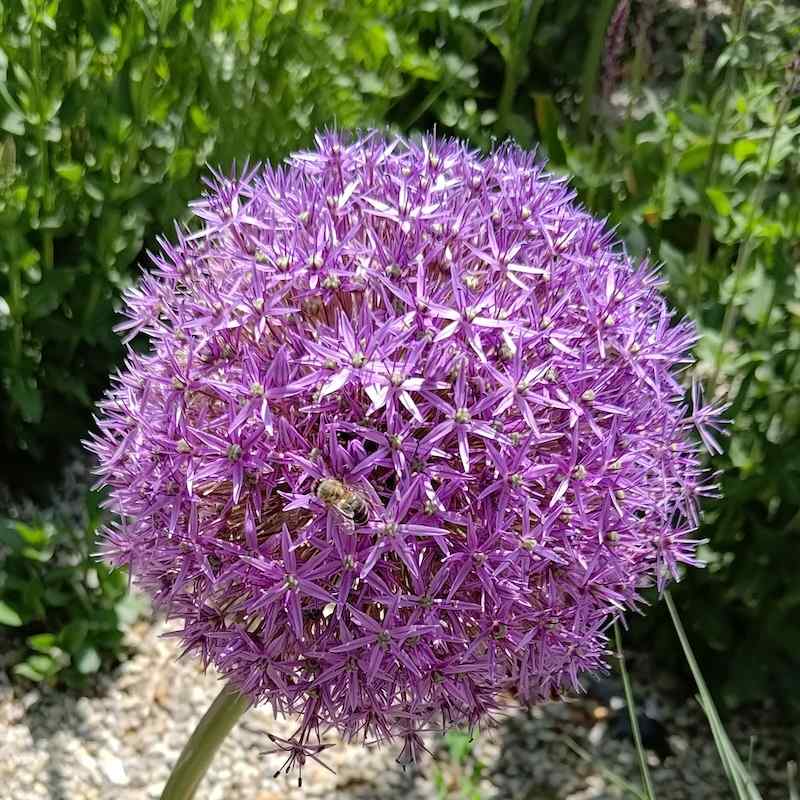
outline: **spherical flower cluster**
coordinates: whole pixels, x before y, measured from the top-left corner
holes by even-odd
[[[579,207],[564,181],[551,177],[529,154],[509,145],[483,158],[457,141],[388,139],[375,132],[353,141],[331,133],[318,136],[316,149],[293,155],[284,168],[256,168],[233,177],[215,175],[202,199],[191,206],[197,222],[153,258],[153,268],[126,297],[126,338],[142,333],[151,341],[147,354],[130,348],[125,367],[100,405],[99,431],[91,441],[116,519],[105,531],[104,553],[131,573],[169,616],[182,621],[182,643],[255,700],[300,717],[295,738],[275,741],[299,764],[323,749],[318,738],[331,728],[348,738],[404,739],[402,760],[413,759],[430,727],[477,723],[500,707],[509,693],[530,704],[579,687],[580,674],[604,666],[609,622],[639,601],[639,588],[676,576],[679,563],[694,564],[698,498],[712,491],[692,428],[714,449],[718,415],[697,396],[691,408],[676,377],[696,337],[690,323],[673,321],[653,270],[628,259],[604,225]]]

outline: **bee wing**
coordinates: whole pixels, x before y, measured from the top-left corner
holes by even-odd
[[[383,506],[379,496],[375,490],[369,482],[363,480],[354,491],[357,494],[359,494],[367,501],[367,505],[381,507]]]

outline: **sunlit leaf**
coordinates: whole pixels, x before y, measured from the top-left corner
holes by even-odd
[[[0,599],[0,624],[8,626],[17,627],[23,625],[23,620],[16,610]]]

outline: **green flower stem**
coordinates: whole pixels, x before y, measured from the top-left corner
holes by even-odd
[[[636,749],[639,760],[641,775],[647,800],[655,800],[655,793],[650,774],[645,751],[642,742],[634,701],[631,682],[627,671],[619,624],[615,621],[614,630],[618,661],[624,689],[625,699]]]
[[[184,748],[173,769],[161,796],[161,800],[192,800],[197,789],[220,745],[242,715],[250,707],[250,700],[226,684],[198,724]]]

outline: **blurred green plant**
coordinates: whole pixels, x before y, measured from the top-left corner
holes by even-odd
[[[91,0],[14,0],[0,5],[0,229],[0,454],[16,458],[20,474],[25,460],[51,460],[85,431],[90,403],[99,394],[122,351],[113,332],[115,301],[156,232],[169,229],[199,188],[199,176],[207,161],[227,168],[237,158],[278,160],[324,126],[352,127],[378,124],[404,101],[413,107],[441,88],[448,101],[432,110],[457,126],[465,96],[476,93],[476,68],[463,59],[460,51],[487,45],[481,11],[446,4],[377,0],[373,2],[246,0],[142,0],[132,3]]]
[[[91,552],[101,515],[96,493],[88,493],[86,501],[86,528],[78,528],[69,520],[26,522],[10,519],[0,519],[0,631],[14,662],[13,673],[32,682],[62,683],[77,688],[85,686],[89,678],[102,667],[112,665],[123,653],[123,627],[133,622],[147,607],[142,597],[128,593],[128,580],[125,571],[113,570],[92,558]]]
[[[736,1],[732,17],[710,19],[698,11],[681,79],[666,84],[636,80],[642,56],[632,49],[627,53],[626,78],[617,89],[618,101],[599,105],[586,144],[575,135],[579,115],[560,106],[554,93],[534,94],[536,130],[528,144],[539,138],[553,169],[572,175],[579,196],[597,213],[610,215],[632,253],[662,263],[667,292],[677,307],[697,321],[701,334],[696,371],[710,389],[733,404],[727,414],[733,421],[725,454],[713,463],[721,472],[722,502],[709,504],[700,534],[710,541],[701,551],[709,567],[675,589],[713,684],[728,701],[761,699],[767,684],[788,698],[799,698],[800,630],[795,623],[800,606],[794,563],[800,529],[800,285],[798,235],[800,228],[798,61],[794,60],[800,27],[800,10],[786,3]],[[662,609],[633,628],[674,663],[678,663]],[[724,46],[712,54],[704,43],[716,40],[721,29]]]
[[[446,767],[437,764],[434,774],[434,783],[439,800],[457,799],[462,800],[482,800],[480,782],[485,776],[485,765],[474,755],[474,738],[469,732],[453,729],[443,736],[443,745],[446,752]]]

